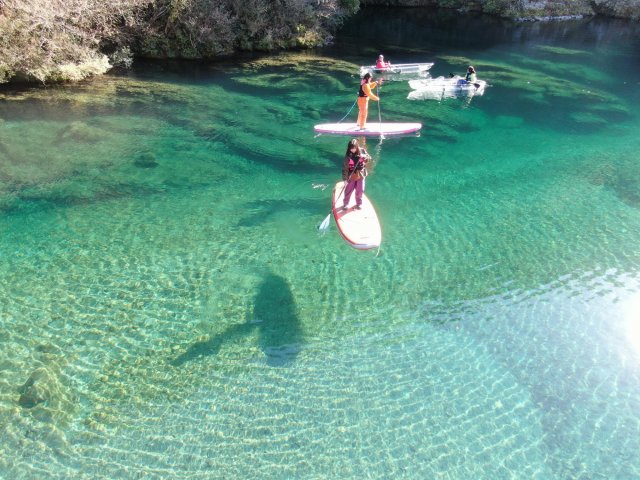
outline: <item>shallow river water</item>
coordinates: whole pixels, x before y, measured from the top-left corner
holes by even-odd
[[[326,49],[204,64],[138,62],[131,72],[116,72],[81,85],[0,91],[0,467],[2,478],[446,478],[627,479],[640,477],[640,71],[640,27],[618,21],[589,20],[543,23],[511,23],[489,18],[413,9],[360,12]],[[470,63],[489,85],[483,95],[410,101],[407,81],[389,78],[380,88],[380,109],[372,103],[369,120],[423,122],[420,136],[366,140],[374,161],[365,188],[381,219],[384,240],[379,252],[356,252],[341,240],[335,226],[322,235],[316,227],[329,212],[331,187],[337,181],[348,137],[314,136],[315,123],[353,121],[358,66],[372,63],[380,52],[394,63],[430,61],[432,77],[463,72]]]

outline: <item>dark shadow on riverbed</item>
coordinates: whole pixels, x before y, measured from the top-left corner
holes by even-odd
[[[288,366],[295,360],[304,342],[303,334],[297,314],[295,302],[287,281],[282,277],[269,272],[263,279],[254,301],[252,312],[244,323],[232,325],[222,332],[209,338],[208,340],[194,343],[186,351],[171,362],[175,366],[179,366],[206,356],[217,355],[224,343],[233,343],[258,329],[258,345],[264,354],[268,365],[275,367]]]
[[[247,203],[245,212],[239,220],[237,224],[238,227],[247,227],[252,228],[260,226],[271,221],[279,214],[293,212],[299,215],[303,212],[313,215],[321,212],[330,207],[330,193],[321,198],[315,199],[304,199],[283,201],[281,200],[260,200]]]
[[[300,351],[303,340],[303,335],[299,319],[296,312],[295,303],[289,286],[285,279],[277,275],[268,274],[264,279],[255,299],[252,320],[257,323],[259,330],[259,345],[267,358],[267,363],[271,366],[284,366],[294,361]]]

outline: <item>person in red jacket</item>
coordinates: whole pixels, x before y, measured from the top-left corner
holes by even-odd
[[[357,100],[359,111],[357,122],[358,127],[363,131],[366,127],[368,112],[368,107],[369,99],[379,101],[379,98],[371,90],[377,86],[377,83],[371,81],[372,77],[371,73],[366,73],[361,82]]]
[[[379,69],[385,69],[391,67],[391,63],[389,62],[385,62],[384,59],[383,55],[379,55],[378,59],[376,63],[376,68]]]

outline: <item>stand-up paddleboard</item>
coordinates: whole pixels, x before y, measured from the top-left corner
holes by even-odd
[[[342,209],[344,194],[344,181],[340,181],[334,186],[333,197],[333,215],[341,235],[346,242],[350,244],[353,248],[364,250],[368,249],[379,248],[381,243],[381,227],[375,209],[365,194],[363,194],[361,209],[356,209],[355,196],[355,190],[352,194],[347,209]]]
[[[364,130],[361,130],[356,123],[332,123],[315,125],[314,129],[316,133],[334,134],[356,136],[385,136],[409,134],[418,132],[422,128],[422,123],[400,123],[370,122]]]

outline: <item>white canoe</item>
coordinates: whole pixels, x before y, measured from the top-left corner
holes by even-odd
[[[468,96],[483,95],[486,85],[486,81],[482,80],[478,80],[473,83],[466,82],[463,77],[457,76],[446,78],[441,76],[433,79],[415,79],[408,82],[413,91],[408,96],[409,99],[439,99],[460,96]]]
[[[435,63],[408,63],[406,64],[391,65],[390,67],[380,69],[373,65],[360,67],[360,76],[363,76],[366,72],[381,74],[414,74],[427,72]]]
[[[385,136],[410,134],[418,132],[422,127],[422,123],[369,122],[364,130],[359,129],[356,123],[335,123],[319,124],[314,126],[314,130],[318,133],[343,135],[358,136]]]
[[[333,197],[333,215],[340,233],[342,237],[348,244],[357,249],[364,250],[368,249],[379,248],[381,243],[381,227],[375,210],[372,204],[365,194],[363,194],[361,209],[355,209],[355,190],[352,194],[347,209],[342,209],[344,193],[344,182],[340,181],[334,186]]]

